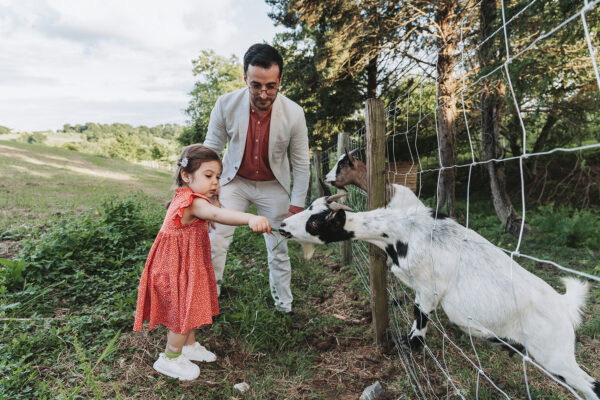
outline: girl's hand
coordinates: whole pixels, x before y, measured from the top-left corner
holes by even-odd
[[[271,227],[269,222],[267,218],[262,216],[252,216],[249,220],[248,225],[254,232],[258,233],[262,233],[267,232],[265,233],[271,234]]]

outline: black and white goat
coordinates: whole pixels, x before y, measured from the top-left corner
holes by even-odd
[[[574,357],[575,335],[574,331],[581,321],[581,314],[588,288],[587,284],[573,278],[562,278],[567,292],[562,296],[544,281],[523,268],[502,251],[475,232],[462,226],[452,219],[439,215],[425,205],[406,187],[395,184],[395,195],[391,202],[397,205],[365,212],[354,212],[348,207],[335,202],[341,195],[318,198],[304,211],[284,220],[280,227],[280,233],[286,237],[299,241],[310,254],[310,245],[347,240],[364,240],[384,250],[391,261],[393,275],[415,291],[415,320],[407,340],[412,348],[418,347],[424,339],[430,314],[441,305],[450,320],[466,332],[491,341],[509,343],[514,349],[525,350],[542,366],[590,399],[600,399],[600,382],[596,381],[579,367]]]

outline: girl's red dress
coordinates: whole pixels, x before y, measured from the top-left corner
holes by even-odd
[[[195,198],[208,200],[205,196],[195,193],[188,187],[176,188],[175,196],[170,204],[162,226],[150,251],[140,280],[134,326],[134,331],[141,331],[144,320],[149,319],[149,330],[157,324],[163,325],[176,333],[186,333],[193,328],[212,323],[212,317],[219,314],[215,276],[212,264],[207,221],[198,220],[182,226],[181,219],[185,208],[190,206]]]

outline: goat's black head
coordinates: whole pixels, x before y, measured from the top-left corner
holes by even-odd
[[[285,219],[280,226],[279,232],[284,236],[290,239],[293,239],[306,245],[322,244],[350,239],[355,235],[345,230],[344,227],[346,220],[346,211],[354,211],[346,205],[337,203],[336,200],[346,195],[344,194],[338,194],[333,196],[323,197],[316,199],[306,210]],[[306,256],[307,248],[310,252],[311,245],[304,248]]]

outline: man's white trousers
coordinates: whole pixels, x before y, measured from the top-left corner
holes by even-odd
[[[256,207],[258,214],[268,218],[272,228],[279,228],[280,224],[287,214],[290,201],[287,193],[278,181],[254,181],[236,176],[233,181],[221,187],[219,197],[221,207],[241,211],[245,211],[252,203]],[[279,233],[274,231],[271,235],[264,234],[268,255],[269,277],[271,292],[277,309],[287,312],[291,311],[293,298],[290,287],[291,275],[291,267],[286,239],[280,243],[283,238]],[[223,276],[226,259],[227,250],[233,238],[233,234],[236,227],[217,223],[215,229],[211,229],[210,236],[212,260],[219,291],[220,293],[220,282]]]

